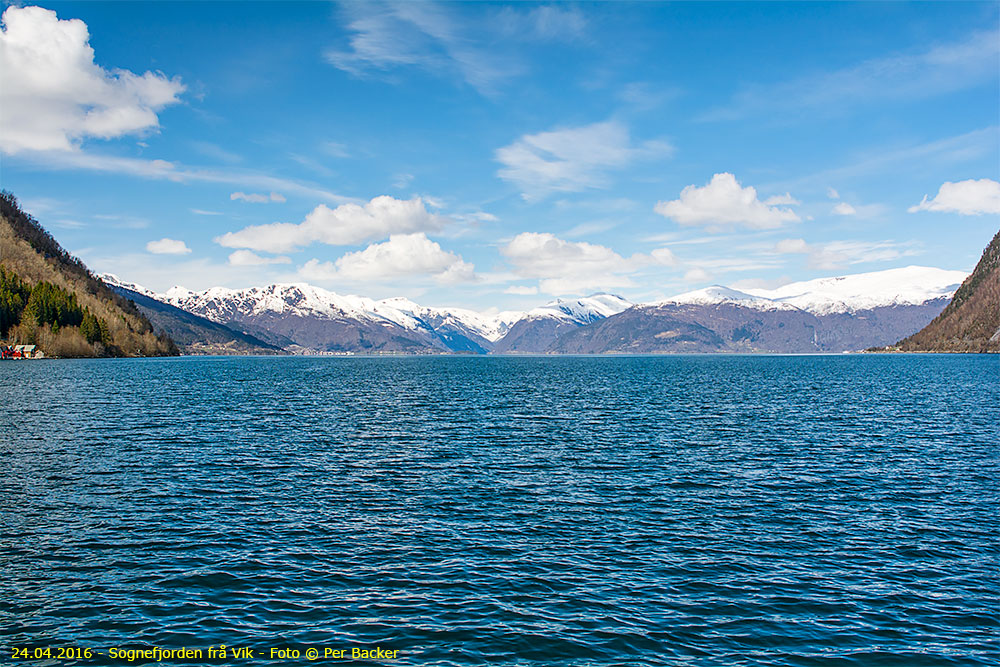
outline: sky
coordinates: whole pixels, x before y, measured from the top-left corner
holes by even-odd
[[[710,285],[772,288],[794,281],[917,265],[971,271],[1000,222],[1000,4],[986,3],[592,3],[55,2],[5,5],[0,40],[0,183],[68,249],[96,272],[108,272],[151,289],[261,286],[277,282],[307,282],[343,294],[409,297],[421,303],[481,310],[529,308],[552,299],[608,291],[642,303]]]

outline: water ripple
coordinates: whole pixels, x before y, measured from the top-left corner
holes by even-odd
[[[304,645],[387,647],[400,650],[399,665],[1000,665],[1000,456],[1000,366],[995,356],[912,356],[810,357],[202,359],[74,361],[0,364],[0,565],[4,587],[0,626],[5,645],[179,646]]]

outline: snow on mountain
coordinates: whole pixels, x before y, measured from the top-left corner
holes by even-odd
[[[655,306],[673,304],[691,304],[698,305],[733,304],[759,310],[792,309],[796,307],[794,306],[719,285],[709,287],[677,295],[669,299],[644,305]]]
[[[773,290],[747,289],[747,293],[777,302],[792,305],[815,314],[847,313],[886,306],[918,305],[935,299],[951,297],[965,278],[967,273],[929,267],[910,266],[902,268],[792,283]]]
[[[657,306],[671,304],[689,304],[708,305],[726,303],[762,310],[797,308],[818,315],[848,313],[882,307],[922,304],[939,298],[950,298],[967,275],[963,272],[928,267],[910,266],[903,268],[791,283],[773,290],[750,288],[742,291],[718,285],[677,295],[668,299],[642,305]]]
[[[170,304],[219,322],[233,321],[237,313],[246,316],[273,313],[330,319],[354,318],[371,319],[375,316],[373,312],[375,301],[363,297],[339,295],[311,285],[301,283],[297,284],[281,284],[238,290],[221,287],[215,287],[199,292],[193,292],[180,287],[173,287],[161,296]]]
[[[522,312],[506,311],[491,315],[461,308],[435,307],[422,306],[404,297],[394,297],[375,302],[373,311],[404,326],[412,328],[411,322],[417,321],[431,323],[436,328],[444,326],[468,330],[492,342],[503,336],[513,322],[521,318]]]
[[[502,337],[514,322],[522,317],[522,312],[506,311],[494,314],[485,314],[462,308],[424,307],[403,296],[377,300],[355,295],[342,295],[304,283],[271,285],[240,290],[218,287],[197,292],[178,286],[172,287],[163,294],[157,294],[140,286],[124,282],[109,273],[109,279],[122,286],[220,323],[232,322],[247,317],[270,313],[325,319],[352,319],[389,326],[398,326],[411,331],[424,331],[432,334],[442,328],[476,335],[492,342]]]
[[[104,273],[95,276],[109,286],[123,288],[143,295],[152,298],[159,300],[157,294],[140,285],[128,282],[121,279],[116,274]]]
[[[534,318],[553,317],[559,319],[572,321],[581,324],[585,324],[614,315],[627,309],[634,304],[619,296],[602,293],[574,300],[557,299],[542,306],[532,309],[525,314],[525,318]]]
[[[942,301],[951,296],[965,277],[964,272],[912,266],[906,268],[793,283],[773,290],[755,289],[738,290],[718,285],[685,293],[632,310],[633,303],[613,294],[598,294],[576,299],[559,299],[525,312],[480,312],[459,308],[425,307],[403,296],[379,300],[353,295],[341,295],[307,284],[281,284],[238,290],[220,287],[194,292],[177,286],[160,295],[111,275],[102,276],[107,281],[225,325],[231,325],[283,348],[293,343],[306,350],[331,351],[401,352],[540,353],[553,350],[561,336],[576,336],[578,345],[572,350],[600,352],[606,346],[630,340],[635,350],[659,351],[665,343],[655,336],[659,326],[693,326],[687,333],[701,341],[709,330],[720,336],[722,348],[786,351],[857,349],[896,340],[921,327],[943,308]],[[586,337],[572,332],[628,310],[636,316],[600,325],[607,335]],[[673,317],[677,322],[656,321],[654,316]],[[745,310],[757,311],[753,316],[739,314]],[[802,328],[801,342],[792,336]],[[714,308],[725,303],[739,308]]]

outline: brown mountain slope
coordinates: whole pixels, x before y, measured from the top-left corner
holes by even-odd
[[[998,232],[986,248],[981,259],[973,272],[961,285],[944,311],[922,330],[898,343],[896,347],[903,351],[962,352],[1000,352],[1000,232]]]
[[[0,194],[0,264],[8,274],[12,274],[30,288],[41,283],[48,283],[74,297],[77,305],[100,323],[100,330],[89,335],[78,326],[56,326],[32,320],[27,307],[16,316],[15,323],[7,332],[6,344],[36,344],[49,356],[76,357],[121,356],[161,356],[178,354],[177,348],[168,337],[155,335],[148,319],[139,312],[133,303],[115,293],[93,275],[80,260],[69,255],[37,221],[19,208],[16,197],[5,191]]]

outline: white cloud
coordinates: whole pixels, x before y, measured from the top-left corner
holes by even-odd
[[[316,242],[332,245],[351,245],[396,234],[441,230],[446,221],[444,217],[428,212],[421,197],[403,201],[383,194],[362,205],[344,204],[333,209],[321,204],[308,214],[302,223],[276,223],[252,226],[220,236],[214,240],[224,247],[243,248],[273,252],[289,252]]]
[[[291,263],[291,259],[285,256],[269,257],[264,257],[248,250],[237,250],[230,254],[228,258],[228,264],[235,266],[261,266],[275,264],[287,264]]]
[[[214,211],[195,208],[189,209],[193,214],[205,216],[218,216],[223,214],[220,212]]]
[[[462,260],[460,256],[442,249],[439,244],[431,240],[423,233],[393,235],[385,242],[370,245],[363,250],[346,254],[333,263],[312,259],[301,268],[300,273],[304,278],[322,281],[344,280],[362,282],[374,282],[418,276],[426,276],[445,284],[476,281],[473,265]]]
[[[844,202],[840,202],[833,207],[832,212],[834,214],[842,216],[850,216],[854,215],[858,212],[851,204]]]
[[[580,127],[564,129],[523,136],[515,142],[496,151],[495,158],[505,166],[498,171],[498,176],[519,185],[526,197],[535,197],[554,191],[579,191],[589,188],[600,188],[607,184],[607,171],[621,168],[638,159],[668,155],[672,149],[666,142],[649,141],[637,146],[633,145],[627,128],[614,120]]]
[[[86,24],[78,19],[59,20],[55,12],[38,7],[10,7],[3,14],[4,29],[0,33],[0,87],[3,111],[0,115],[0,151],[10,154],[26,151],[73,151],[87,137],[109,139],[159,127],[157,111],[179,101],[178,96],[186,90],[179,78],[170,79],[161,73],[148,72],[138,75],[123,69],[106,70],[96,64]]]
[[[507,294],[522,295],[534,295],[538,293],[538,289],[537,286],[510,286],[503,290],[503,293]]]
[[[691,185],[684,188],[677,200],[657,202],[654,211],[683,225],[707,225],[710,229],[728,225],[740,225],[755,229],[772,229],[780,227],[787,222],[798,222],[800,217],[790,209],[771,206],[759,200],[755,188],[749,186],[743,189],[732,173],[716,173],[708,184],[702,187]]]
[[[831,187],[828,187],[826,193],[828,198],[833,199],[839,199],[840,196],[837,190]]]
[[[783,254],[804,253],[808,253],[811,249],[804,239],[798,238],[800,239],[784,239],[778,242],[775,247],[776,252]]]
[[[692,283],[705,282],[711,279],[711,274],[704,269],[696,267],[689,270],[684,274],[684,281]]]
[[[150,242],[146,244],[146,250],[153,254],[160,254],[179,255],[191,253],[191,249],[183,241],[164,238],[159,240]]]
[[[1000,182],[985,178],[978,180],[973,179],[957,182],[946,182],[941,186],[937,195],[929,201],[926,194],[920,204],[907,209],[911,213],[921,211],[954,212],[965,215],[1000,214]]]
[[[792,205],[800,205],[801,201],[797,200],[790,195],[790,193],[786,193],[783,195],[776,195],[770,197],[762,202],[767,206]]]
[[[231,201],[242,201],[250,203],[269,203],[274,202],[279,203],[283,203],[287,201],[285,197],[279,193],[271,192],[270,194],[246,193],[239,191],[231,193],[230,198]]]
[[[671,252],[665,248],[658,249],[647,255],[638,253],[626,258],[604,246],[583,242],[573,242],[560,239],[549,233],[524,232],[518,235],[502,248],[501,252],[512,264],[515,274],[523,278],[535,278],[540,280],[539,287],[540,291],[551,294],[563,294],[578,293],[588,290],[632,286],[633,282],[629,276],[642,268],[653,265],[672,266],[676,261]]]

